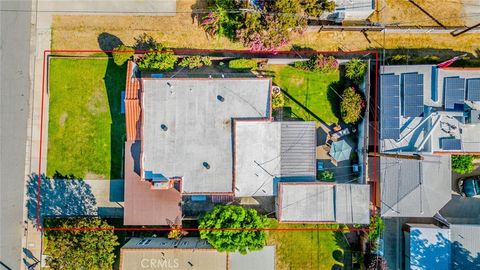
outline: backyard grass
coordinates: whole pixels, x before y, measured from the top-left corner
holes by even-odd
[[[299,230],[291,231],[274,230],[268,231],[267,240],[267,244],[276,246],[276,270],[297,269],[302,269],[306,270],[311,269],[320,270],[343,269],[343,254],[347,246],[341,234],[333,231],[319,230]],[[284,224],[279,225],[275,220],[273,227],[284,228],[317,228],[322,225]]]
[[[328,124],[337,123],[338,119],[335,113],[334,108],[335,108],[332,90],[329,88],[334,84],[339,81],[340,77],[338,70],[327,72],[318,72],[305,71],[286,65],[269,65],[268,70],[273,72],[273,82],[299,102],[311,111],[323,121]],[[292,116],[298,118],[309,121],[315,120],[314,116],[306,111],[290,98],[285,97],[285,107],[290,107],[292,111]]]
[[[125,130],[125,123],[124,116],[121,112],[121,93],[125,87],[126,68],[115,65],[113,61],[106,58],[89,59],[51,58],[49,68],[49,114],[48,137],[47,176],[53,176],[57,171],[63,175],[73,174],[76,178],[89,179],[110,179],[121,178],[122,172],[122,152]]]

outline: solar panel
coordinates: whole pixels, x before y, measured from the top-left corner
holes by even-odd
[[[382,139],[398,139],[400,134],[400,94],[399,75],[389,74],[382,74],[380,78],[381,82],[381,124],[381,135]]]
[[[423,74],[415,74],[403,74],[403,86],[404,102],[403,115],[406,117],[415,117],[419,116],[423,113],[424,109],[423,96],[424,96],[423,89],[423,78],[424,78]]]
[[[442,138],[441,141],[441,148],[444,150],[461,150],[461,141],[460,139],[452,138]]]
[[[445,102],[445,109],[450,110],[457,110],[459,106],[463,105],[465,100],[465,79],[457,77],[449,77],[445,79],[445,94],[444,98]]]
[[[473,101],[480,101],[480,78],[476,79],[471,79],[467,80],[467,99]]]

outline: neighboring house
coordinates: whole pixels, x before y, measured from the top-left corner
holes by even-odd
[[[231,253],[219,252],[207,243],[207,241],[196,237],[185,237],[179,240],[163,238],[132,238],[121,248],[120,255],[120,270],[145,269],[168,269],[217,270],[241,270],[245,269],[252,270],[275,270],[275,246],[266,246],[261,250],[253,251],[243,255],[237,252]]]
[[[450,270],[480,269],[480,243],[477,238],[480,232],[480,225],[466,225],[456,224],[449,227],[442,228],[431,224],[410,224],[406,223],[404,231],[405,248],[404,255],[405,269],[412,269],[416,270],[425,269]]]
[[[387,157],[380,157],[380,168],[377,174],[380,180],[381,192],[381,210],[380,212],[383,217],[432,217],[450,201],[452,195],[451,178],[451,167],[450,156],[446,155],[435,155],[427,154],[422,156],[424,160],[416,160]]]
[[[363,21],[367,20],[374,11],[375,7],[375,0],[334,0],[336,7],[334,11],[330,13],[326,13],[322,15],[322,18],[326,17],[327,19],[335,21],[339,23],[343,21]]]
[[[398,66],[380,66],[380,74],[380,142],[379,147],[381,152],[417,152],[450,154],[461,153],[480,153],[480,140],[478,136],[480,132],[480,69],[440,68],[434,65],[402,65]]]
[[[255,197],[277,197],[280,183],[296,182],[304,189],[312,188],[307,183],[316,182],[316,122],[291,121],[285,122],[275,122],[271,116],[271,80],[267,78],[139,78],[135,65],[129,61],[128,67],[125,105],[127,136],[125,147],[125,206],[124,225],[166,225],[175,220],[179,221],[183,215],[182,204],[186,195],[191,200],[230,201],[235,197],[251,199]],[[352,213],[344,215],[338,222],[364,223],[369,213],[369,196],[351,196],[349,192],[343,192],[347,196],[343,202],[341,192],[336,195],[341,203],[338,209],[354,209]],[[310,205],[299,201],[289,203],[289,208],[307,212]],[[357,209],[364,212],[362,218],[357,219]],[[303,222],[305,219],[289,219],[288,222]],[[361,199],[358,209],[353,206]],[[365,185],[359,189],[366,190],[369,186]]]

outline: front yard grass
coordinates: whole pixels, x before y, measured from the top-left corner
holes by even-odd
[[[344,254],[347,245],[340,233],[334,231],[320,230],[288,230],[267,231],[267,244],[276,246],[276,270],[297,269],[311,269],[320,270],[343,269],[343,258],[333,258],[340,254]],[[286,224],[279,224],[274,220],[273,228],[320,228],[322,225]]]
[[[337,123],[339,120],[335,113],[334,98],[329,88],[339,81],[340,77],[338,70],[327,72],[319,72],[305,71],[286,65],[269,65],[268,70],[273,72],[273,82],[299,102],[311,111],[323,121],[329,124]],[[316,119],[287,96],[285,98],[285,107],[290,107],[292,111],[293,116],[304,120],[311,121]]]
[[[126,68],[117,66],[113,61],[106,58],[87,59],[59,58],[51,58],[49,68],[49,115],[47,169],[47,176],[53,176],[57,171],[63,175],[73,174],[76,178],[89,179],[110,179],[121,178],[122,172],[122,152],[125,130],[125,119],[121,111],[121,93],[125,88]]]

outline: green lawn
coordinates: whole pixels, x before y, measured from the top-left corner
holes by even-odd
[[[268,244],[276,246],[276,270],[290,269],[319,270],[332,270],[335,265],[341,269],[343,265],[342,258],[338,258],[338,253],[342,255],[346,247],[346,243],[340,233],[335,233],[334,231],[316,230],[307,231],[303,230],[288,231],[277,230],[273,231],[268,231]],[[273,227],[286,228],[319,228],[323,225],[283,224],[279,225],[276,221]],[[337,260],[334,259],[334,251],[336,253]]]
[[[270,65],[268,68],[272,73],[274,83],[280,86],[283,91],[285,91],[311,111],[323,121],[328,124],[337,123],[338,119],[335,112],[336,107],[331,105],[337,100],[336,94],[330,89],[331,84],[333,87],[340,79],[339,70],[328,72],[313,72],[300,70],[287,65]],[[286,102],[285,107],[291,107],[292,113],[294,117],[306,120],[315,120],[315,118],[292,100],[286,97]]]
[[[48,137],[47,176],[53,176],[57,170],[62,175],[73,175],[78,178],[97,179],[109,179],[122,178],[122,152],[125,130],[125,119],[121,111],[121,93],[125,88],[126,68],[115,65],[112,60],[105,59],[87,59],[51,58],[49,68],[49,116]]]

